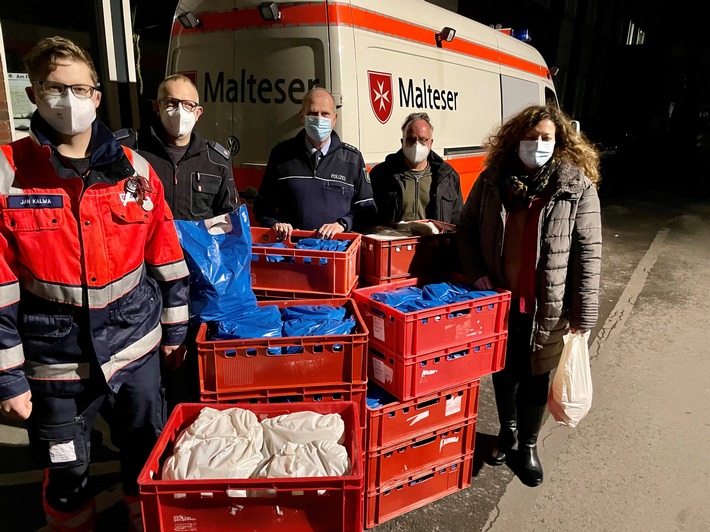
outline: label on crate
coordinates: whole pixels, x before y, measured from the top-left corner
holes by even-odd
[[[446,400],[445,416],[449,416],[460,412],[461,410],[462,396],[458,395]]]
[[[458,436],[454,437],[443,438],[440,443],[440,452],[443,447],[444,446],[448,444],[455,443],[459,442],[459,437]]]
[[[421,412],[412,417],[407,419],[408,422],[410,427],[421,421],[426,418],[430,416],[430,412],[431,411],[428,410]]]
[[[381,341],[385,342],[385,323],[383,318],[373,315],[373,334],[375,338]]]
[[[382,361],[376,358],[371,358],[372,364],[373,364],[374,378],[377,381],[381,383],[388,383],[392,382],[393,378],[393,370]]]

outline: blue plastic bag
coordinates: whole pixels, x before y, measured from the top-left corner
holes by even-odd
[[[250,268],[252,248],[251,232],[248,213],[246,205],[241,205],[239,209],[227,215],[232,226],[231,230],[225,234],[210,234],[205,221],[195,221],[175,220],[175,226],[190,272],[191,312],[192,318],[202,322],[229,322],[257,309],[256,298],[252,290]]]
[[[282,316],[285,321],[302,318],[317,320],[340,320],[344,319],[346,311],[345,307],[335,307],[331,305],[294,305],[282,308]]]
[[[275,305],[270,305],[255,308],[247,315],[219,322],[217,330],[211,339],[230,339],[263,338],[281,337],[284,324],[282,320],[281,309]]]

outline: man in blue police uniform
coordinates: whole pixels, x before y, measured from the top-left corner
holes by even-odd
[[[204,110],[199,104],[199,94],[191,79],[179,74],[166,77],[158,88],[158,99],[152,103],[158,118],[152,124],[138,131],[127,128],[114,133],[121,144],[136,150],[147,159],[162,181],[165,189],[165,198],[176,220],[202,220],[233,211],[239,204],[233,178],[229,151],[216,142],[204,139],[192,130]]]
[[[255,216],[262,225],[273,228],[279,238],[288,238],[293,229],[316,230],[320,238],[328,239],[341,232],[362,230],[376,211],[371,184],[363,158],[358,149],[341,141],[333,129],[337,119],[334,97],[325,88],[315,88],[305,94],[300,115],[305,128],[292,138],[276,145],[271,152],[259,193],[254,205]]]

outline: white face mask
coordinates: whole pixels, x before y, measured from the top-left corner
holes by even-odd
[[[421,164],[428,156],[429,152],[429,148],[423,145],[418,142],[415,142],[414,145],[403,145],[403,152],[408,161],[415,165]]]
[[[527,168],[540,168],[553,156],[555,141],[530,140],[522,140],[519,144],[518,154],[520,159]]]
[[[76,97],[71,90],[67,89],[63,95],[43,95],[42,99],[37,99],[37,106],[40,116],[54,129],[59,133],[72,136],[83,133],[89,129],[96,117],[96,107],[93,99],[81,99]]]
[[[179,104],[176,108],[166,109],[161,109],[160,114],[161,122],[167,133],[174,137],[181,139],[187,136],[189,136],[196,123],[196,117],[194,112],[189,112],[184,109]]]

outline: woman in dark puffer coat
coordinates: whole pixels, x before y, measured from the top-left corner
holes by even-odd
[[[565,114],[554,106],[532,106],[512,117],[487,141],[488,153],[484,170],[475,183],[465,204],[458,227],[457,239],[461,264],[468,279],[478,289],[504,288],[511,291],[508,343],[505,368],[492,376],[501,429],[490,462],[497,466],[510,459],[517,444],[520,461],[516,470],[521,481],[532,487],[543,482],[543,472],[537,453],[537,440],[546,406],[550,371],[557,366],[563,347],[563,335],[568,332],[582,334],[595,326],[598,315],[598,292],[602,245],[600,208],[596,187],[599,177],[599,154],[584,135],[576,131]]]

